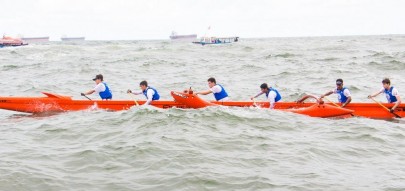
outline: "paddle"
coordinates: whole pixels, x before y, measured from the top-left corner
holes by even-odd
[[[88,97],[83,93],[80,94],[85,97],[89,100],[92,100]]]
[[[389,109],[385,106],[383,105],[372,97],[368,97],[371,99],[382,107],[386,110],[391,113],[390,110],[391,109]],[[403,118],[397,114],[393,112],[392,111],[393,116],[394,114],[396,118]]]
[[[334,106],[339,107],[340,107],[340,106],[330,100],[326,97],[324,97],[327,101],[333,104]]]
[[[324,98],[329,102],[333,104],[334,106],[339,107],[341,107],[339,105],[335,103],[330,100],[325,96]],[[354,114],[350,113],[351,116],[356,116]]]
[[[135,98],[133,94],[128,92],[128,93],[132,98],[134,101],[136,105],[136,106],[140,106],[139,105]]]
[[[259,107],[255,101],[254,98],[252,100],[255,107]]]

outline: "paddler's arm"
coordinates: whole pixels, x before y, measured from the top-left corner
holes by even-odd
[[[144,93],[142,92],[133,92],[129,89],[128,88],[127,93],[135,94],[133,95],[139,95]]]
[[[401,99],[399,95],[394,96],[397,98],[397,102],[395,104],[390,110],[390,112],[394,112],[397,107],[401,104]]]
[[[89,95],[95,92],[95,90],[91,90],[85,93],[80,93],[83,95]]]
[[[344,94],[347,98],[346,102],[341,105],[342,109],[344,107],[351,102],[352,98],[351,97],[350,91],[347,89],[345,89],[343,93],[344,93]]]
[[[375,92],[375,93],[368,96],[369,99],[378,95],[384,91],[377,91],[379,92]]]
[[[271,91],[269,94],[268,98],[270,103],[270,109],[274,109],[275,103],[275,99],[276,95],[274,91]]]
[[[250,98],[252,101],[255,97],[256,98],[261,95],[265,93],[261,92],[257,94],[257,95]]]
[[[145,105],[150,105],[151,104],[154,92],[152,89],[148,89],[147,94],[147,102],[146,100]]]
[[[351,96],[348,96],[346,102],[342,104],[343,105],[340,107],[344,107],[351,102],[352,98],[351,100]]]
[[[206,95],[212,93],[212,90],[208,90],[206,91],[196,92],[195,95],[199,94],[204,95]]]
[[[331,95],[333,92],[334,91],[330,91],[320,96],[320,98],[324,98],[323,97]]]

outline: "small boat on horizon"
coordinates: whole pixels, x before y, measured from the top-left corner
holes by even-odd
[[[199,41],[195,41],[191,43],[204,45],[211,44],[225,44],[230,43],[237,42],[239,41],[239,37],[201,37]]]
[[[170,36],[169,36],[171,40],[193,40],[197,38],[197,35],[196,34],[182,35],[178,35],[174,30]]]

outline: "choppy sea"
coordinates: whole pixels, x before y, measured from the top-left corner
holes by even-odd
[[[196,110],[172,109],[159,109],[151,107],[138,107],[127,111],[111,112],[101,110],[69,112],[52,115],[36,115],[0,110],[0,190],[369,190],[405,190],[405,123],[403,119],[381,120],[363,118],[333,119],[315,118],[266,109],[214,107]],[[159,91],[162,99],[171,100],[170,91],[192,87],[195,91],[207,89],[207,78],[213,77],[226,88],[232,100],[246,100],[259,92],[261,83],[266,82],[279,90],[283,97],[283,101],[293,101],[305,94],[319,95],[334,88],[336,78],[342,78],[352,94],[353,102],[369,102],[366,96],[380,89],[382,78],[389,77],[404,99],[405,85],[405,36],[397,35],[388,36],[365,36],[244,39],[232,44],[208,46],[195,45],[187,42],[153,41],[111,41],[55,42],[0,49],[0,96],[41,96],[42,91],[74,96],[74,99],[84,99],[79,93],[94,88],[94,75],[101,73],[113,92],[114,99],[131,99],[126,93],[127,89],[139,89],[139,82],[145,80]],[[213,100],[213,95],[206,95],[204,99]],[[386,101],[380,95],[379,100]]]

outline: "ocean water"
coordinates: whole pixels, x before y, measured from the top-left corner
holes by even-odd
[[[404,119],[378,120],[364,118],[332,119],[315,118],[267,109],[214,107],[196,110],[164,109],[143,106],[126,111],[110,112],[101,110],[69,112],[52,115],[36,115],[0,110],[0,190],[396,190],[405,190],[405,123]],[[354,102],[368,102],[367,95],[381,89],[381,79],[388,76],[401,95],[405,90],[405,36],[372,36],[242,39],[238,43],[215,46],[200,46],[183,42],[157,41],[112,41],[58,42],[0,49],[0,96],[42,96],[41,91],[70,95],[77,99],[84,99],[79,93],[94,88],[94,75],[101,73],[112,90],[114,99],[131,99],[126,93],[127,89],[139,90],[139,81],[146,80],[159,91],[162,99],[171,101],[170,90],[181,90],[191,87],[196,91],[208,89],[206,79],[213,77],[226,88],[232,100],[248,100],[250,96],[257,94],[261,83],[266,82],[279,90],[283,97],[283,101],[294,101],[304,94],[319,95],[333,89],[336,78],[343,78],[345,86],[350,89]],[[213,100],[213,95],[206,95],[204,99]],[[386,101],[380,95],[379,100]]]

